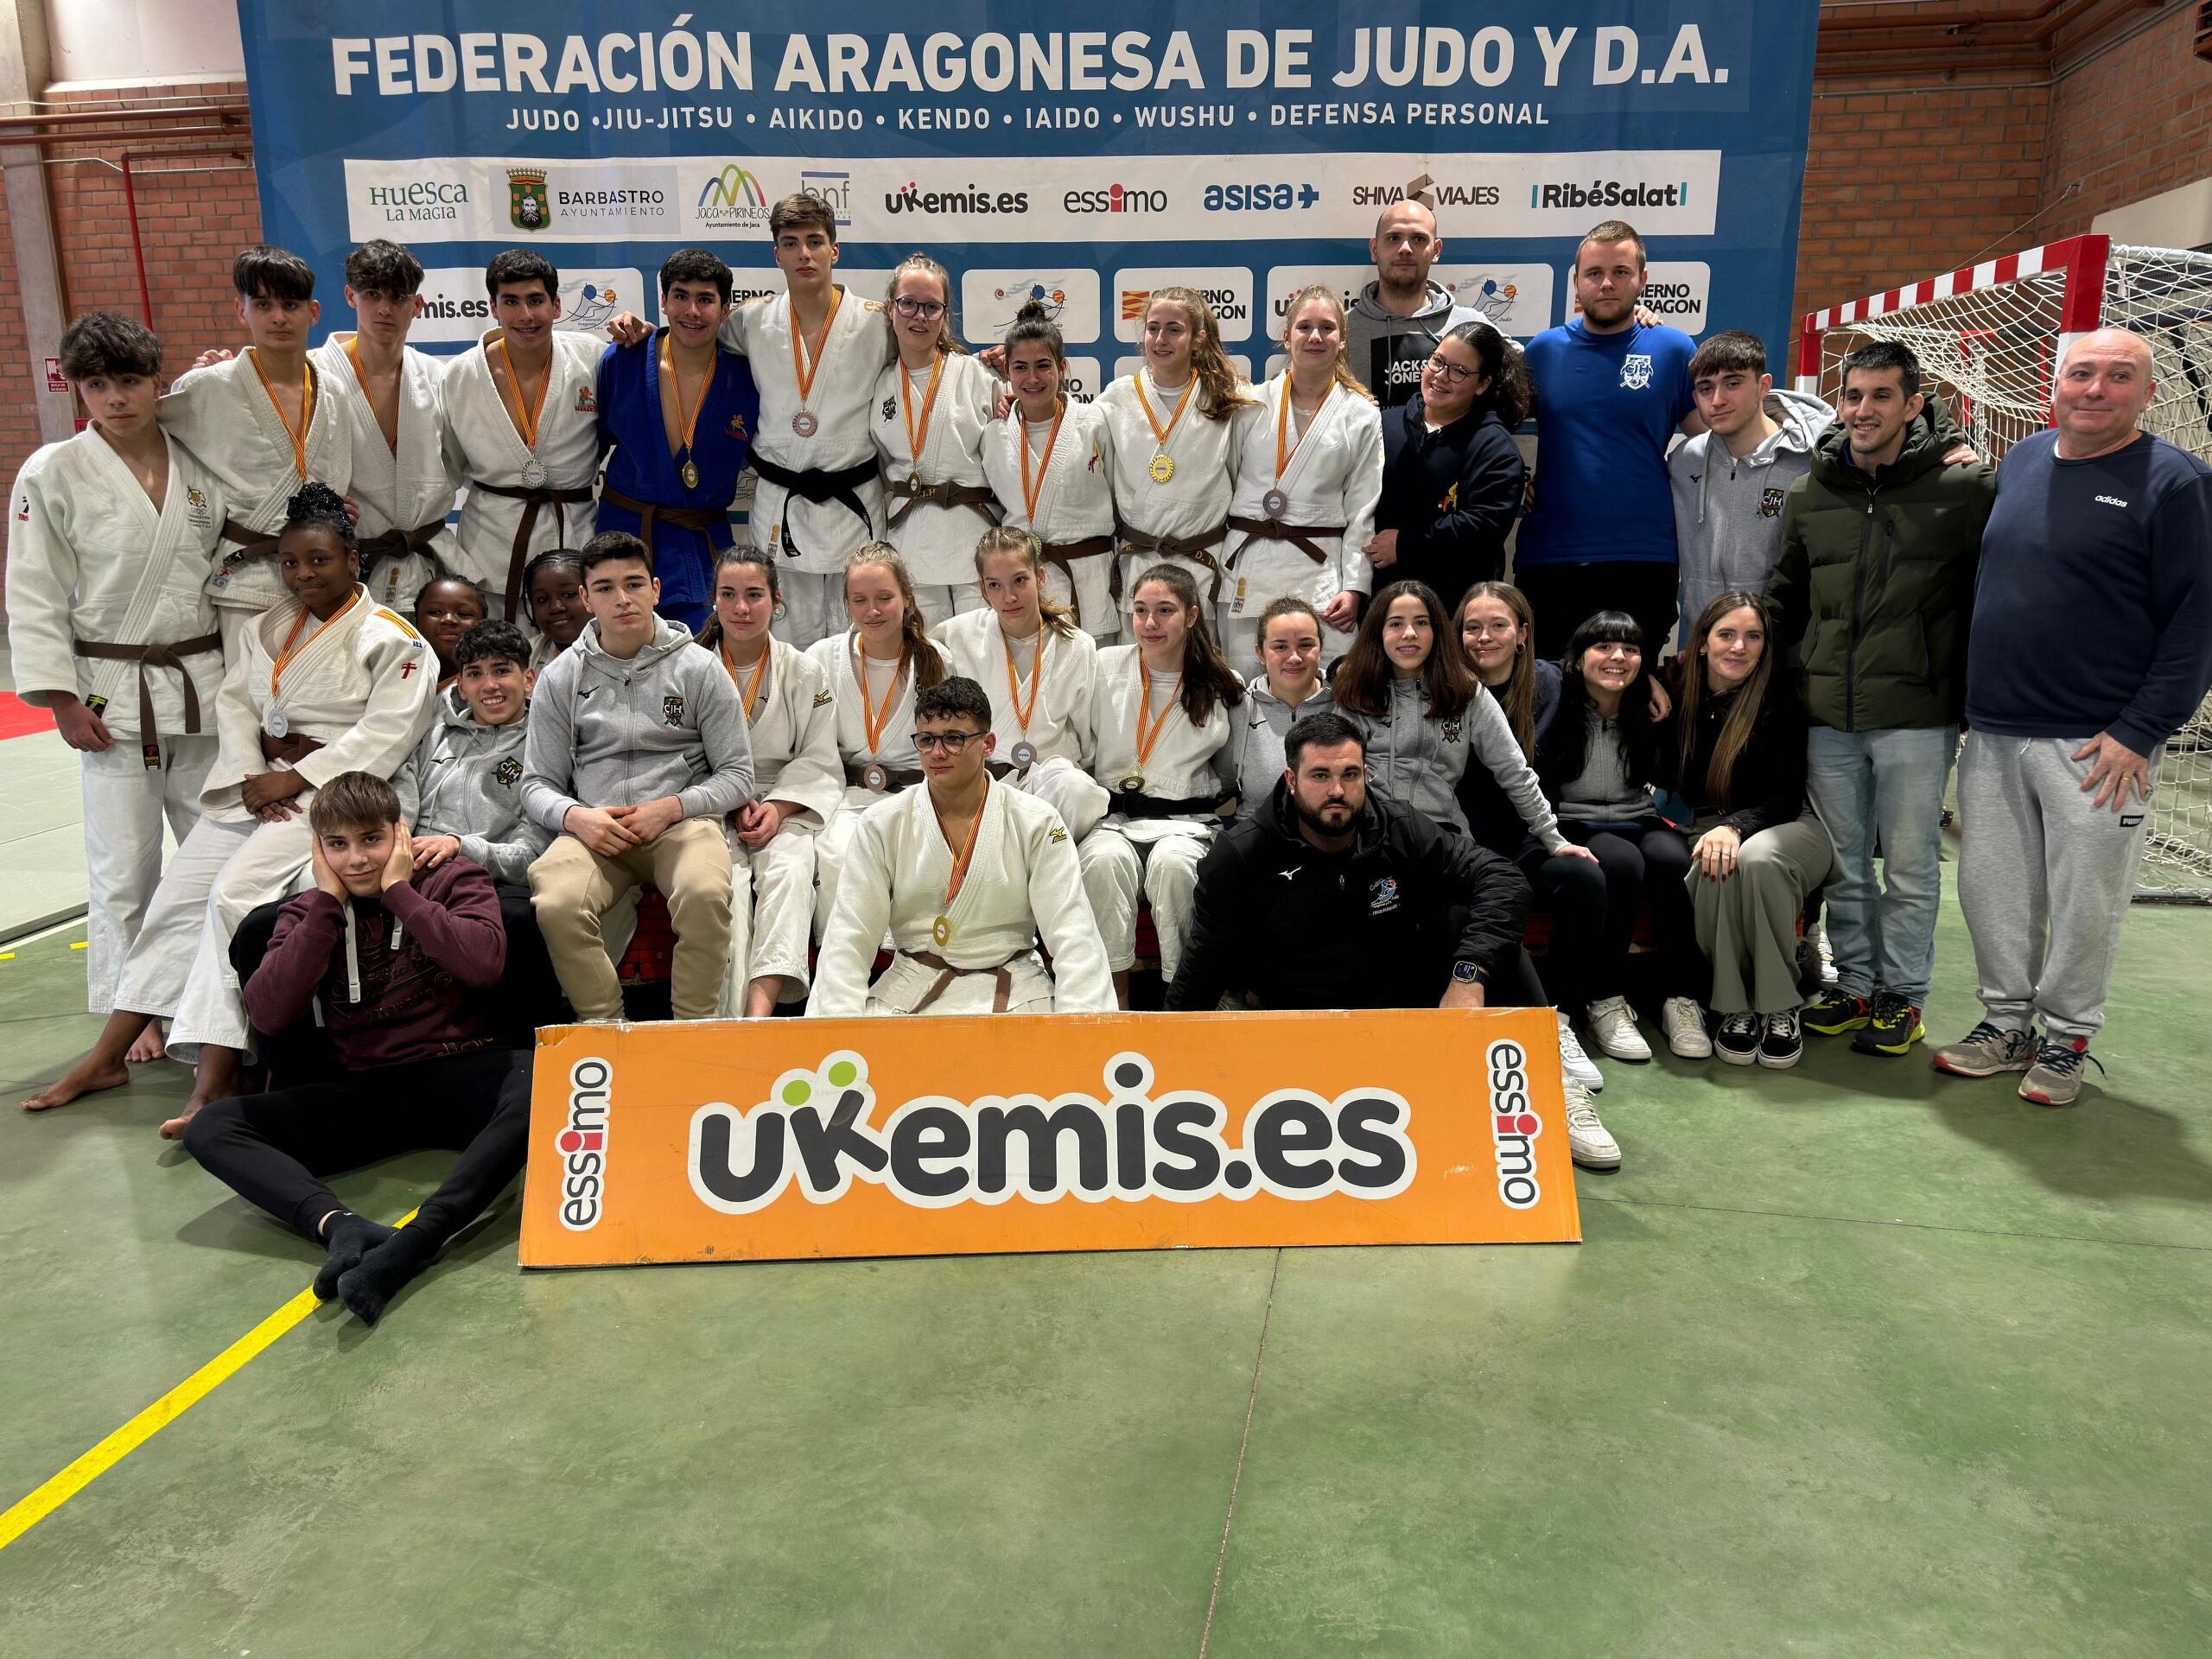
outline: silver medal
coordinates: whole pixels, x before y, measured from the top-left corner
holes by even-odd
[[[531,489],[542,488],[547,481],[548,473],[543,462],[533,454],[521,469],[521,479],[524,486]]]
[[[1026,768],[1034,764],[1037,759],[1037,752],[1033,745],[1025,740],[1015,742],[1011,752],[1014,761],[1018,767]]]
[[[1270,518],[1280,519],[1289,505],[1287,495],[1279,488],[1272,488],[1266,493],[1262,499],[1263,509]]]
[[[264,715],[264,729],[270,737],[281,740],[288,735],[289,728],[288,717],[281,708],[271,706]]]

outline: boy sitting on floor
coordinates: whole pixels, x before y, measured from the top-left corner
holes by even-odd
[[[255,1028],[276,1034],[312,1018],[316,999],[344,1069],[333,1078],[208,1103],[186,1126],[184,1145],[208,1172],[329,1252],[314,1285],[319,1297],[340,1296],[364,1322],[374,1324],[391,1297],[505,1188],[525,1162],[532,1052],[499,1047],[485,991],[500,980],[506,946],[492,880],[478,864],[457,855],[420,873],[397,793],[385,780],[355,771],[330,780],[308,807],[315,888],[286,901],[267,954],[243,992]],[[325,1174],[429,1146],[461,1153],[446,1181],[398,1230],[351,1213],[323,1182]]]

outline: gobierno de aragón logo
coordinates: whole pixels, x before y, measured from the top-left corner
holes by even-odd
[[[1408,1101],[1389,1089],[1360,1086],[1329,1099],[1296,1087],[1272,1090],[1246,1109],[1237,1140],[1226,1138],[1230,1113],[1223,1101],[1196,1090],[1155,1088],[1155,1066],[1143,1053],[1122,1052],[1106,1063],[1099,1094],[983,1096],[969,1102],[930,1094],[903,1101],[874,1122],[879,1099],[861,1053],[838,1050],[815,1066],[783,1072],[766,1100],[744,1111],[719,1102],[701,1106],[690,1118],[688,1172],[694,1195],[717,1211],[740,1216],[766,1209],[794,1186],[810,1203],[835,1203],[859,1179],[880,1186],[905,1205],[928,1209],[1003,1202],[1017,1195],[1035,1202],[1161,1199],[1179,1203],[1266,1193],[1298,1201],[1332,1195],[1382,1200],[1405,1191],[1418,1168]]]

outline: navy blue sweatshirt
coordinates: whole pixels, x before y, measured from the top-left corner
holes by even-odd
[[[2212,468],[2177,446],[2145,434],[2115,453],[2077,461],[2058,458],[2056,431],[2045,429],[2009,449],[1997,473],[1995,502],[1985,534],[1968,651],[1966,717],[1971,729],[2012,737],[2085,739],[2105,731],[2138,753],[2153,756],[2202,701],[2212,681]]]
[[[1479,409],[1431,434],[1427,429],[1418,393],[1408,403],[1382,412],[1386,460],[1376,527],[1398,531],[1396,562],[1375,572],[1375,591],[1398,581],[1423,581],[1437,592],[1448,612],[1470,585],[1501,575],[1506,540],[1520,512],[1527,469],[1510,434],[1494,410]]]

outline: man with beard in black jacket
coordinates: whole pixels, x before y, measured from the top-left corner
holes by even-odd
[[[1329,712],[1298,720],[1285,735],[1286,772],[1255,816],[1224,829],[1199,867],[1192,928],[1165,1005],[1169,1011],[1211,1010],[1235,988],[1271,1009],[1518,1006],[1527,978],[1520,942],[1532,894],[1513,862],[1367,789],[1363,742],[1356,727]],[[1576,1161],[1592,1168],[1618,1168],[1621,1156],[1580,1085],[1563,1077],[1570,1142]]]

